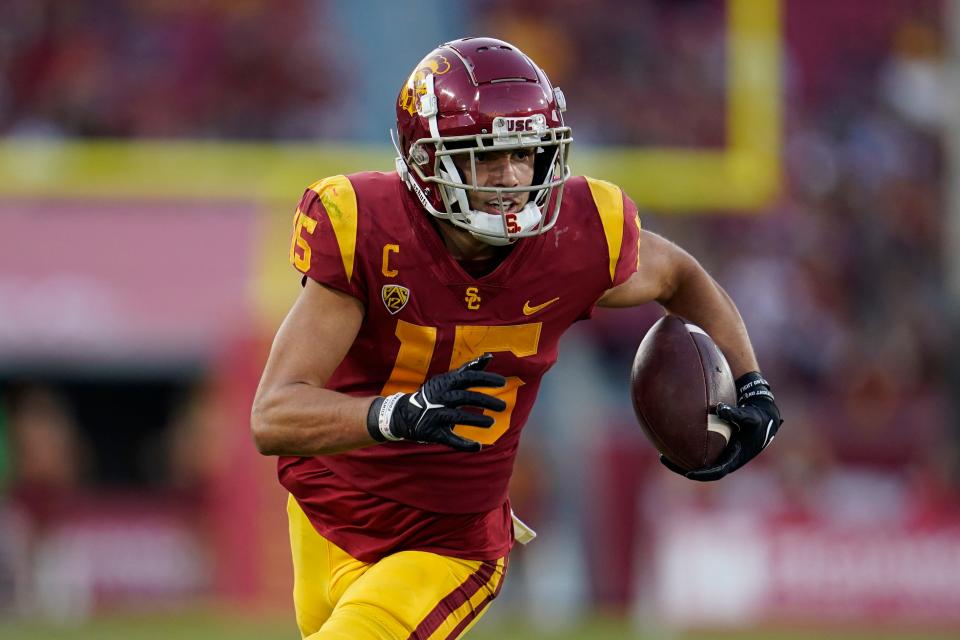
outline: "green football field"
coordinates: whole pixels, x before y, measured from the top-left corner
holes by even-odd
[[[237,618],[222,614],[192,614],[175,616],[109,617],[79,627],[0,620],[0,640],[201,640],[268,640],[275,639],[298,640],[299,636],[291,620],[286,618]],[[638,631],[621,621],[594,621],[574,629],[552,632],[539,631],[519,623],[492,620],[482,622],[467,636],[471,640],[537,639],[552,640],[847,640],[953,640],[960,636],[960,629],[944,630],[937,632],[913,630],[890,631],[841,629],[830,631],[822,629],[800,630],[763,630],[728,632],[707,631],[692,633]]]

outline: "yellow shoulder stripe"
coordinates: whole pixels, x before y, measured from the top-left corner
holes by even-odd
[[[338,245],[348,281],[351,280],[354,267],[357,230],[357,206],[356,195],[352,185],[348,178],[342,175],[337,175],[321,180],[308,187],[318,194],[331,222]]]
[[[622,193],[619,187],[608,182],[587,177],[586,180],[600,216],[608,248],[610,278],[612,283],[616,272],[616,268],[620,253],[623,236],[623,221],[624,215]]]

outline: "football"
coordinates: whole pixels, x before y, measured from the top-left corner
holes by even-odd
[[[736,395],[733,375],[725,358],[711,338],[700,328],[677,316],[667,315],[652,326],[640,344],[633,363],[631,375],[631,390],[634,409],[640,426],[659,452],[676,465],[686,470],[700,469],[714,463],[730,439],[731,427],[708,411],[719,402],[736,405]]]

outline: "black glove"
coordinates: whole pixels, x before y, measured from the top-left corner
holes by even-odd
[[[503,387],[507,380],[501,375],[483,370],[493,357],[486,353],[457,369],[434,377],[424,383],[422,387],[412,394],[399,393],[375,400],[368,411],[367,424],[368,432],[378,442],[402,440],[410,440],[422,443],[439,443],[457,450],[474,452],[481,450],[481,444],[452,433],[455,425],[466,425],[484,428],[492,426],[494,420],[491,416],[460,410],[465,405],[502,412],[507,406],[503,400],[484,393],[466,390],[472,387]]]
[[[738,407],[731,407],[723,403],[718,403],[714,411],[718,417],[732,425],[733,429],[730,442],[714,465],[691,471],[686,471],[678,467],[661,455],[659,460],[669,469],[692,480],[703,481],[712,481],[717,480],[738,469],[758,455],[773,439],[783,422],[768,382],[762,376],[759,372],[750,372],[736,380]]]

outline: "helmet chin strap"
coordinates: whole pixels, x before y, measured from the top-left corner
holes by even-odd
[[[466,216],[472,226],[468,230],[474,237],[488,244],[496,246],[503,246],[511,243],[515,240],[508,238],[504,229],[504,221],[502,215],[468,209]],[[542,215],[538,206],[533,202],[529,202],[516,214],[516,222],[521,229],[528,229],[539,224]]]
[[[441,140],[437,120],[438,109],[434,86],[434,74],[428,74],[424,80],[425,93],[421,97],[419,111],[420,115],[426,118],[431,136],[437,140]],[[438,158],[443,167],[440,173],[444,179],[454,182],[461,182],[460,175],[451,157],[445,155]],[[442,190],[453,196],[459,206],[461,212],[469,211],[469,206],[464,189],[453,189],[452,195],[449,188],[440,186]]]

